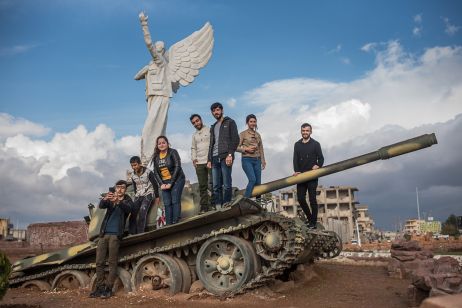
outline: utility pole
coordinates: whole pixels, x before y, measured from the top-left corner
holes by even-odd
[[[418,189],[416,186],[416,198],[417,204],[418,220],[420,220],[421,219],[420,214],[420,209],[419,198]]]

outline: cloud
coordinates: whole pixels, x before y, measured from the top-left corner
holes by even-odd
[[[362,46],[360,49],[365,52],[370,52],[374,50],[378,45],[378,43],[372,42],[370,43],[368,43]]]
[[[453,24],[451,24],[449,18],[445,17],[441,18],[443,19],[445,26],[445,33],[449,35],[449,36],[453,36],[455,34],[460,30],[460,26],[457,26]]]
[[[231,108],[237,107],[236,106],[237,100],[235,98],[231,98],[227,100],[227,105]]]
[[[336,47],[328,51],[328,54],[337,53],[339,53],[342,49],[342,45],[340,44],[339,43]]]
[[[440,142],[450,142],[450,136],[457,136],[462,132],[459,125],[454,125],[453,118],[462,112],[462,77],[459,73],[462,69],[462,47],[437,47],[429,48],[419,55],[406,52],[398,41],[391,41],[387,43],[370,43],[363,46],[363,50],[376,53],[376,66],[359,79],[345,83],[336,83],[319,79],[297,78],[270,82],[248,92],[242,97],[243,104],[252,104],[257,108],[264,108],[257,115],[259,127],[265,146],[268,165],[263,175],[264,182],[290,175],[292,169],[291,158],[294,142],[301,137],[299,132],[301,123],[308,122],[313,125],[313,137],[321,142],[326,153],[327,162],[330,163],[367,152],[382,146],[426,132],[437,131],[443,126],[438,123],[448,122],[451,129]],[[391,201],[390,196],[384,192],[374,197],[372,194],[388,186],[385,181],[378,183],[370,178],[383,178],[393,183],[394,202],[401,197],[408,202],[412,201],[400,187],[397,183],[416,185],[416,182],[424,182],[425,177],[432,177],[436,169],[426,174],[427,165],[439,160],[437,156],[444,157],[446,172],[450,171],[450,166],[460,166],[459,160],[454,153],[459,153],[461,148],[458,143],[451,147],[441,147],[439,154],[427,160],[424,156],[416,163],[412,163],[414,168],[423,170],[420,174],[416,171],[412,173],[415,178],[400,175],[405,170],[404,166],[386,162],[370,165],[360,171],[368,175],[364,181],[354,182],[355,175],[350,178],[329,177],[324,183],[328,185],[356,185],[360,190],[361,197],[368,196],[363,202],[368,202],[377,209],[376,213],[384,218],[378,218],[380,226],[390,226],[392,221],[391,215],[384,212]],[[406,212],[396,206],[391,206],[392,212],[401,213],[403,217],[409,217],[412,207]],[[429,198],[435,198],[430,191],[439,182],[435,180],[433,184],[427,187]],[[455,194],[447,199],[451,205],[450,209],[455,210]],[[459,191],[462,184],[459,179],[452,192]],[[442,218],[449,212],[434,210]],[[449,176],[454,182],[457,177],[453,171]],[[388,175],[388,173],[404,179],[399,181]],[[368,179],[377,185],[368,184]],[[457,123],[462,122],[459,115]],[[441,186],[446,181],[441,180]]]
[[[21,118],[16,118],[8,114],[4,113],[0,113],[0,140],[4,140],[5,138],[21,134],[21,135],[32,136],[41,136],[45,135],[49,133],[50,129],[40,124],[34,123],[28,120]]]
[[[0,48],[0,56],[11,56],[28,52],[28,51],[39,46],[39,44],[27,44],[23,45],[18,45],[7,47]]]
[[[423,21],[422,14],[418,14],[413,17],[414,22],[414,26],[412,31],[414,36],[419,37],[422,35],[423,28],[422,21]]]
[[[340,59],[343,64],[347,65],[351,64],[351,60],[350,59],[346,57],[343,57]]]
[[[69,170],[77,167],[81,170],[101,177],[104,173],[97,168],[97,162],[102,161],[111,162],[118,161],[121,155],[129,155],[138,152],[139,144],[139,138],[135,137],[125,137],[119,140],[115,140],[113,131],[105,125],[98,125],[93,132],[88,132],[84,126],[81,125],[67,133],[59,133],[55,134],[51,141],[37,140],[33,140],[23,135],[17,135],[6,139],[3,148],[6,151],[15,151],[19,157],[28,158],[32,158],[42,162],[37,174],[51,176],[54,181],[60,180],[67,176]]]

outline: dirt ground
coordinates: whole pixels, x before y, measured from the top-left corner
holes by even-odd
[[[282,284],[284,288],[278,291],[275,287],[270,288],[266,287],[255,290],[250,293],[229,299],[222,300],[206,293],[190,294],[178,294],[172,297],[168,295],[165,291],[119,294],[109,299],[89,299],[87,290],[62,291],[54,292],[43,292],[20,289],[10,289],[0,303],[0,307],[97,307],[110,306],[114,308],[131,306],[136,307],[148,306],[155,307],[215,307],[219,305],[223,307],[262,307],[317,307],[407,307],[406,296],[406,290],[409,282],[388,277],[385,266],[364,266],[324,263],[316,263],[305,272],[311,277],[303,282],[294,283],[290,281]]]

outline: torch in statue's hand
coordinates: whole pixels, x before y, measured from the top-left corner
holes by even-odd
[[[140,21],[143,26],[146,25],[147,25],[148,18],[149,17],[145,15],[144,12],[140,12],[139,17]]]

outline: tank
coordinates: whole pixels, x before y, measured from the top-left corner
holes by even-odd
[[[194,189],[187,188],[183,197],[184,218],[178,223],[135,235],[124,237],[120,246],[117,277],[113,292],[144,290],[167,290],[172,294],[180,292],[188,293],[193,282],[199,279],[209,292],[219,296],[233,296],[266,284],[277,277],[294,269],[296,264],[303,263],[320,258],[331,258],[341,254],[342,244],[339,237],[335,232],[324,230],[321,225],[316,230],[308,229],[301,218],[290,218],[266,209],[267,201],[256,202],[252,199],[242,197],[242,191],[237,191],[233,200],[222,208],[200,215],[196,215],[199,205],[194,202]],[[89,242],[62,250],[20,260],[13,264],[9,282],[11,287],[37,288],[41,290],[60,289],[70,289],[82,287],[95,288],[95,256],[99,226],[104,213],[101,209],[90,208]],[[428,134],[381,148],[379,150],[297,175],[288,177],[257,186],[253,190],[252,196],[262,195],[286,187],[382,159],[387,159],[425,148],[437,143],[435,134]]]

